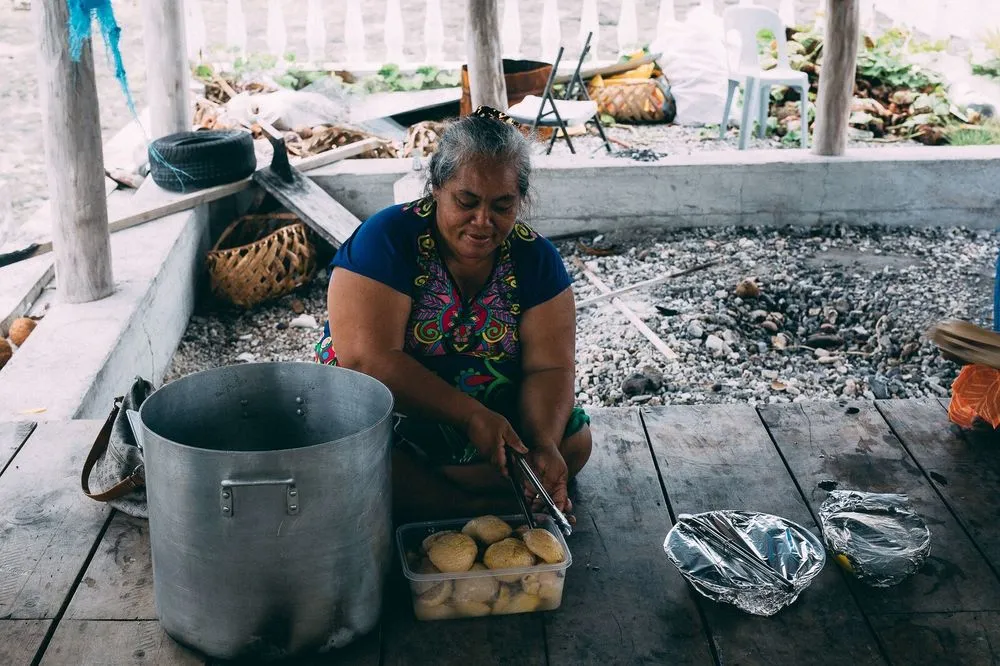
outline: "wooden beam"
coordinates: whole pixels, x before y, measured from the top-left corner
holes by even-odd
[[[52,232],[58,294],[64,302],[77,303],[99,300],[114,292],[104,179],[103,153],[99,109],[91,46],[89,42],[84,44],[79,63],[71,60],[68,43],[68,4],[63,0],[46,0],[32,3],[39,37],[39,66],[38,70],[47,176],[52,214]]]
[[[502,64],[502,55],[499,18],[497,0],[479,0],[467,3],[467,32],[466,37],[471,103],[473,110],[482,104],[501,110],[507,110],[507,93]]]
[[[238,181],[191,192],[179,193],[160,188],[148,178],[130,201],[128,206],[129,214],[117,217],[107,225],[111,233],[127,229],[230,196],[250,188],[253,184],[253,177],[248,177]],[[301,172],[308,171],[365,153],[380,144],[377,138],[370,138],[351,143],[322,153],[291,161],[291,165]],[[52,242],[41,242],[31,247],[24,257],[18,257],[18,262],[53,251]],[[0,267],[4,266],[5,255],[0,254]]]
[[[150,114],[150,129],[153,139],[190,129],[192,122],[189,85],[190,76],[185,41],[184,3],[173,0],[146,0],[142,3],[143,17],[143,40],[145,48]]]
[[[859,40],[860,0],[827,0],[822,66],[819,79],[819,91],[817,102],[814,142],[814,153],[818,155],[835,156],[843,155],[846,149],[848,128],[856,71],[856,59]]]

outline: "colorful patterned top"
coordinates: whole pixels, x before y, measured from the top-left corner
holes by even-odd
[[[519,324],[522,313],[556,296],[571,284],[571,279],[554,245],[520,222],[499,249],[492,273],[483,288],[465,303],[438,250],[434,224],[434,200],[428,197],[408,204],[388,207],[363,223],[337,253],[330,265],[369,277],[411,297],[413,303],[405,334],[404,350],[444,380],[516,423],[518,385],[521,377]],[[319,362],[336,363],[327,325],[323,341],[316,347]]]

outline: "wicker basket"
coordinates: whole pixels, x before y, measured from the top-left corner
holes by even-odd
[[[316,272],[316,250],[310,239],[310,230],[293,213],[247,215],[236,220],[225,230],[207,256],[211,290],[214,295],[241,307],[250,308],[260,303],[286,294],[310,281]]]
[[[597,104],[601,113],[612,116],[616,121],[634,123],[672,122],[676,114],[676,106],[668,84],[662,77],[645,79],[620,79],[605,81],[589,87],[589,94]]]

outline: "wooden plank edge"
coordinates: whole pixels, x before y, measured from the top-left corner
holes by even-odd
[[[101,545],[114,517],[118,512],[112,508],[107,514],[101,528],[97,531],[86,558],[82,562],[79,570],[63,601],[55,615],[37,651],[33,664],[40,663],[72,601]]]
[[[23,448],[25,444],[30,438],[37,427],[38,423],[34,421],[25,421],[13,423],[27,423],[27,429],[23,437],[14,450],[7,461],[0,468],[0,477],[6,471]]]
[[[109,224],[109,234],[138,226],[165,216],[182,212],[241,192],[249,188],[254,182],[252,176],[238,181],[199,190],[185,194],[172,195],[167,201],[112,220]],[[302,171],[308,171],[359,155],[377,146],[379,142],[376,138],[369,138],[291,162],[292,166]],[[39,244],[31,256],[38,256],[52,251],[51,240]]]
[[[42,271],[37,280],[29,284],[28,290],[16,303],[12,309],[8,312],[0,312],[3,318],[0,322],[0,335],[7,333],[13,321],[27,313],[33,303],[41,294],[45,288],[54,279],[54,264],[50,264],[47,268]]]

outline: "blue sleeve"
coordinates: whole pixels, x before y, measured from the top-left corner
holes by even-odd
[[[552,242],[538,234],[533,240],[524,242],[521,246],[519,256],[515,259],[518,271],[520,310],[526,311],[551,299],[559,294],[572,284],[572,280],[557,249]]]
[[[342,244],[330,264],[331,268],[342,268],[377,281],[408,296],[411,292],[416,269],[416,237],[413,218],[401,210],[401,206],[392,206],[380,211],[360,225],[346,242]]]

